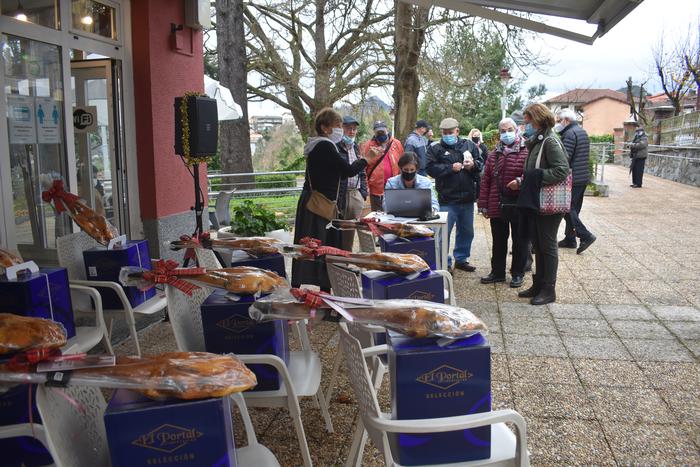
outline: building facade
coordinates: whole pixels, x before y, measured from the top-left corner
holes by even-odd
[[[608,89],[575,89],[545,101],[545,104],[554,112],[567,108],[573,109],[579,117],[579,121],[584,129],[591,135],[602,135],[613,134],[615,128],[619,128],[630,115],[630,107],[627,101],[626,95],[620,92]]]

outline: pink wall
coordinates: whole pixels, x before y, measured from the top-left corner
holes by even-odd
[[[629,117],[629,105],[619,101],[607,98],[602,98],[589,103],[584,106],[584,115],[583,128],[587,131],[589,135],[600,135],[613,134],[614,129],[620,127],[625,120]]]
[[[136,133],[138,168],[139,199],[143,219],[155,219],[178,213],[189,211],[194,201],[193,181],[180,159],[173,151],[174,137],[174,97],[183,95],[187,91],[203,92],[203,67],[202,34],[186,27],[177,33],[181,50],[175,50],[175,42],[170,23],[181,24],[185,21],[183,0],[140,0],[131,3]],[[201,178],[206,196],[206,178],[203,174]],[[207,173],[203,165],[201,172]]]

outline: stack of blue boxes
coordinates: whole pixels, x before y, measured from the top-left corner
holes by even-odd
[[[409,254],[414,254],[422,258],[429,266],[432,270],[436,270],[436,258],[435,239],[432,237],[426,237],[410,239],[397,238],[388,241],[380,236],[379,243],[381,251],[386,252]]]

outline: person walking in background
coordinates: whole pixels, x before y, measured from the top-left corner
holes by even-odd
[[[518,185],[513,188],[507,186],[513,181],[522,176],[525,162],[528,156],[528,151],[514,121],[510,118],[505,118],[499,124],[499,142],[487,158],[481,183],[478,208],[490,222],[492,239],[491,271],[487,276],[481,278],[481,283],[488,284],[505,281],[506,261],[508,249],[508,238],[510,234],[513,246],[513,255],[511,265],[511,287],[515,288],[523,286],[525,268],[528,256],[527,243],[523,244],[518,229],[518,212],[516,204],[519,191]]]
[[[441,209],[432,187],[432,183],[429,178],[423,176],[418,173],[419,161],[418,156],[414,152],[406,151],[401,157],[398,162],[400,174],[389,179],[386,184],[385,189],[427,189],[431,191],[431,204],[433,212],[437,212]],[[386,211],[386,205],[383,210]]]
[[[412,152],[416,154],[420,162],[418,174],[424,176],[426,175],[425,169],[427,148],[429,143],[425,136],[429,129],[428,123],[424,120],[417,120],[414,131],[409,134],[404,144],[404,152]]]
[[[580,214],[586,188],[590,180],[589,164],[590,144],[588,134],[577,122],[575,112],[571,109],[563,109],[558,112],[555,119],[557,123],[553,129],[559,133],[563,144],[568,155],[569,165],[572,171],[573,184],[571,198],[571,208],[569,213],[565,214],[565,238],[557,244],[562,248],[576,248],[578,254],[582,253],[596,240],[596,236],[589,231],[580,219]],[[581,239],[577,249],[577,237]]]
[[[523,113],[527,131],[533,135],[525,142],[529,152],[525,167],[524,179],[517,179],[508,183],[507,187],[513,190],[519,187],[518,207],[534,207],[527,218],[532,227],[536,269],[533,275],[533,285],[528,289],[519,293],[519,297],[531,298],[530,303],[534,305],[542,305],[556,301],[555,291],[558,266],[558,255],[557,232],[564,214],[543,215],[539,213],[539,193],[542,186],[555,184],[564,181],[569,173],[568,158],[557,135],[553,130],[555,122],[553,113],[544,104],[536,103],[528,106]],[[528,202],[537,199],[535,206]],[[538,168],[536,162],[540,159]]]
[[[398,160],[404,151],[403,146],[400,141],[396,139],[389,133],[387,125],[383,122],[379,121],[373,125],[374,134],[373,138],[364,144],[361,149],[362,156],[374,161],[366,167],[367,180],[369,188],[371,207],[372,211],[381,211],[383,204],[384,187],[388,179],[399,173],[398,164]]]
[[[441,211],[448,212],[448,239],[450,238],[453,227],[456,226],[456,239],[454,249],[454,267],[472,273],[476,268],[468,262],[474,235],[473,225],[474,219],[474,203],[478,195],[477,188],[478,177],[483,167],[483,162],[478,147],[470,140],[459,138],[459,125],[457,120],[453,118],[446,118],[440,123],[441,141],[432,144],[429,148],[427,155],[426,172],[435,179]],[[448,257],[448,268],[452,271],[452,260]]]
[[[630,168],[630,172],[632,175],[632,183],[630,186],[634,188],[641,188],[644,171],[645,163],[648,153],[648,138],[643,127],[638,123],[636,123],[637,126],[633,140],[629,145],[631,161]]]
[[[304,148],[304,154],[306,158],[306,170],[304,186],[297,205],[294,233],[294,243],[298,245],[303,237],[310,237],[320,240],[324,245],[341,247],[340,231],[325,228],[330,219],[325,218],[309,209],[308,204],[313,192],[318,192],[330,201],[337,202],[341,178],[355,176],[365,169],[368,163],[364,156],[350,164],[343,159],[337,149],[337,144],[343,139],[342,117],[331,108],[324,108],[315,117],[315,129],[318,136],[310,138]],[[311,261],[294,259],[292,265],[292,287],[298,287],[302,284],[316,284],[324,291],[331,291],[325,261]]]
[[[366,173],[363,169],[357,175],[347,178],[341,178],[339,194],[338,195],[338,207],[343,219],[358,219],[361,215],[368,193]],[[359,123],[353,116],[347,116],[343,118],[343,136],[341,142],[337,144],[337,148],[340,155],[348,164],[352,165],[355,161],[359,159],[359,148],[355,140],[357,133]],[[341,248],[347,251],[352,251],[354,240],[355,230],[343,230],[341,233]]]

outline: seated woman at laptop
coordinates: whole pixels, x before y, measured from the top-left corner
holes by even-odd
[[[409,151],[403,154],[398,161],[398,165],[400,174],[388,179],[385,185],[385,190],[394,189],[431,189],[431,197],[432,211],[436,212],[440,210],[439,204],[434,190],[432,190],[432,183],[430,179],[417,173],[419,166],[419,160],[416,153]],[[386,196],[384,199],[384,211],[386,211]]]

